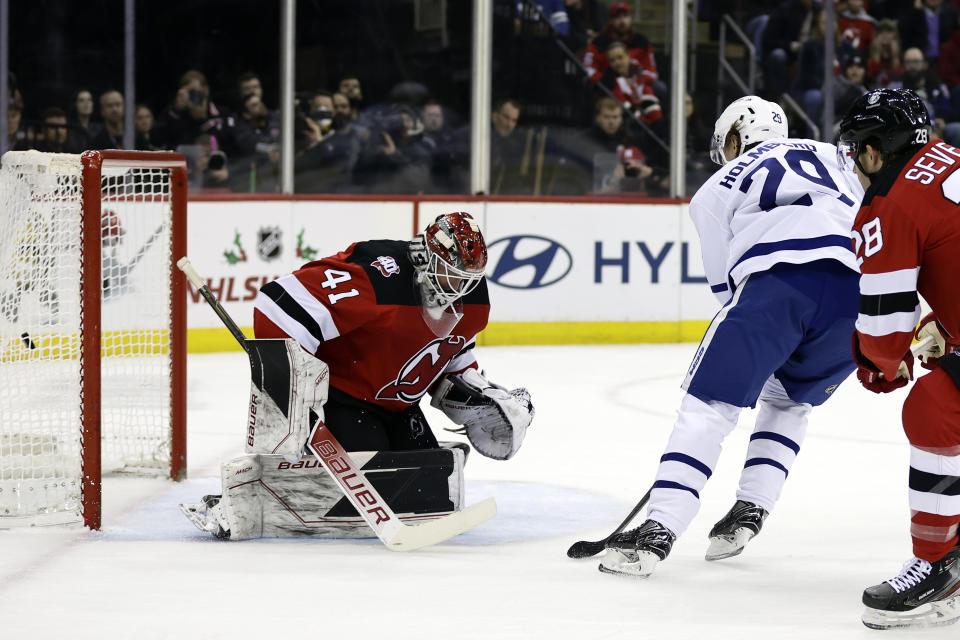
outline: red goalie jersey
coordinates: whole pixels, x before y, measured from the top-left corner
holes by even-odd
[[[855,251],[861,263],[860,308],[856,325],[862,353],[890,379],[895,377],[900,362],[909,347],[921,313],[918,294],[926,300],[947,332],[955,338],[960,336],[960,296],[956,287],[960,273],[960,197],[960,150],[939,140],[928,144],[903,163],[899,171],[886,169],[875,179],[866,193],[853,229]]]
[[[344,252],[304,265],[300,270],[264,285],[255,302],[254,327],[256,338],[292,338],[330,366],[331,386],[355,398],[398,412],[416,403],[443,374],[458,372],[477,365],[472,352],[476,336],[487,324],[489,304],[485,279],[462,300],[462,316],[448,335],[438,336],[427,325],[424,319],[413,265],[408,256],[408,241],[377,240],[355,243]]]

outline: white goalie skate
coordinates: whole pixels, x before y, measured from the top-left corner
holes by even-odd
[[[220,495],[207,495],[202,497],[201,502],[193,504],[180,504],[179,506],[183,514],[200,530],[211,534],[220,539],[230,539],[229,526],[222,514],[220,506]]]

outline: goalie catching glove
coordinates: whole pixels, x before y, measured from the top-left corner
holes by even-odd
[[[487,457],[499,460],[509,460],[518,451],[535,413],[528,391],[524,387],[509,391],[488,381],[478,370],[471,368],[461,373],[447,375],[438,385],[432,397],[431,406],[439,409],[456,424],[464,426],[452,432],[465,433],[471,444],[478,452]]]

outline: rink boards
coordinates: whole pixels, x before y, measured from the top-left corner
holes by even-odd
[[[188,248],[195,266],[235,320],[249,331],[256,292],[264,283],[309,261],[344,250],[353,241],[378,238],[407,239],[441,212],[469,211],[480,223],[490,251],[487,272],[491,302],[490,325],[481,337],[482,344],[543,344],[697,341],[718,306],[704,279],[697,233],[687,215],[687,204],[680,200],[620,202],[594,200],[554,201],[488,199],[442,200],[436,198],[356,199],[288,199],[280,196],[251,200],[191,200],[188,209]],[[232,339],[193,288],[188,295],[189,351],[217,351],[235,348]]]

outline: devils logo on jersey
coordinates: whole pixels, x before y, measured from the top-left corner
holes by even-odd
[[[379,256],[375,261],[371,263],[371,266],[377,268],[384,277],[389,277],[394,274],[398,274],[400,272],[400,268],[395,259],[389,256]]]
[[[418,401],[435,382],[449,362],[464,348],[466,341],[463,336],[450,336],[436,339],[426,345],[406,362],[401,368],[396,380],[386,385],[378,391],[376,398],[382,400],[397,400],[412,404]]]

